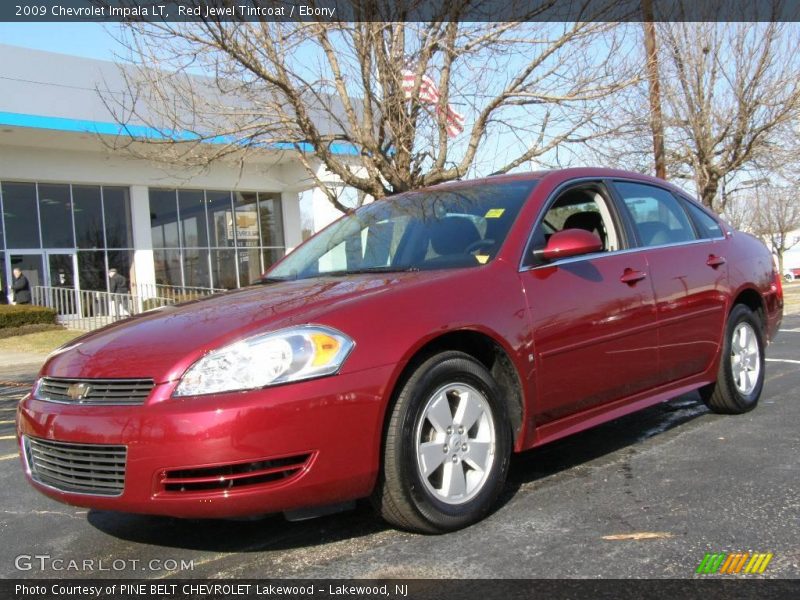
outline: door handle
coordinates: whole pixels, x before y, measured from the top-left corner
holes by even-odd
[[[726,264],[726,259],[723,257],[710,254],[706,262],[707,265],[715,269],[722,265]]]
[[[632,269],[626,268],[620,278],[620,281],[629,285],[632,285],[641,280],[645,279],[647,275],[645,272]]]

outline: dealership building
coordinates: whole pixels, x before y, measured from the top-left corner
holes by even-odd
[[[244,162],[217,162],[205,169],[174,166],[136,157],[116,143],[126,133],[103,100],[106,93],[123,93],[124,79],[117,64],[0,44],[0,205],[3,211],[0,232],[0,276],[7,291],[13,268],[20,267],[32,285],[102,291],[107,290],[107,269],[116,268],[136,290],[164,287],[229,289],[247,285],[302,240],[301,195],[304,203],[306,229],[316,230],[337,216],[320,189],[314,189],[294,151],[262,149],[248,154]],[[149,135],[144,124],[125,124],[139,138]]]

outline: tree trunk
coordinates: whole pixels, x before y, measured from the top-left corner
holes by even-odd
[[[700,191],[700,197],[703,205],[712,210],[715,209],[714,203],[719,187],[719,180],[711,178],[708,182],[707,181]]]
[[[655,168],[655,176],[666,180],[666,169],[663,119],[662,114],[660,84],[655,25],[653,21],[653,10],[651,0],[642,0],[642,10],[644,18],[644,37],[646,52],[646,67],[649,86],[650,122],[652,132]]]

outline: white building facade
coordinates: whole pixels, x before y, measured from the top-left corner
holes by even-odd
[[[291,151],[265,150],[248,156],[243,164],[219,162],[206,169],[175,168],[113,148],[125,131],[115,121],[98,92],[99,85],[120,85],[119,67],[113,63],[0,45],[0,276],[7,291],[13,268],[20,267],[33,285],[106,291],[108,268],[115,268],[135,287],[162,286],[229,289],[248,285],[284,254],[302,241],[299,194],[308,192],[318,205],[321,191],[311,189],[309,177]],[[311,218],[315,231],[337,216],[333,211]]]

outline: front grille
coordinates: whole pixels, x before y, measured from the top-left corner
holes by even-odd
[[[289,478],[300,473],[310,460],[312,454],[304,454],[294,456],[244,463],[238,463],[213,467],[191,468],[165,471],[161,481],[164,491],[169,492],[189,492],[218,490],[223,491],[230,489],[276,482]]]
[[[110,496],[119,496],[124,488],[127,448],[122,445],[87,444],[52,441],[24,436],[23,442],[27,463],[34,481],[65,492]]]
[[[37,398],[42,400],[65,403],[101,405],[120,405],[143,404],[154,387],[154,381],[150,379],[76,379],[54,378],[45,377],[41,380],[36,393]]]

